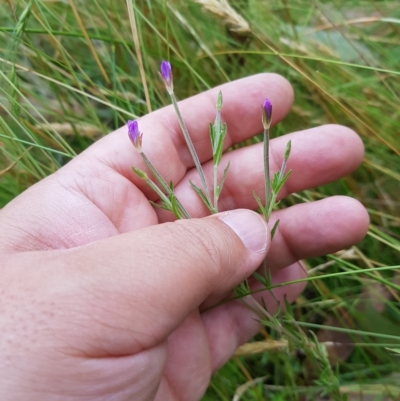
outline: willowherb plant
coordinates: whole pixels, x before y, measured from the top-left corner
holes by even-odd
[[[262,106],[262,120],[264,131],[264,170],[265,192],[265,204],[264,206],[255,191],[253,191],[253,195],[259,207],[263,214],[266,221],[269,221],[273,209],[279,202],[276,201],[279,192],[291,174],[291,169],[285,174],[287,162],[291,151],[291,141],[288,142],[285,149],[282,166],[279,172],[275,174],[271,183],[270,176],[269,151],[270,131],[272,120],[272,104],[269,99],[265,99]],[[271,237],[273,238],[279,223],[278,219],[271,230]]]
[[[169,61],[162,61],[160,68],[160,75],[164,83],[176,113],[178,121],[197,170],[201,181],[201,189],[191,182],[191,186],[212,214],[218,212],[218,203],[229,169],[230,163],[228,162],[219,181],[218,176],[218,171],[222,158],[224,147],[224,142],[227,132],[227,125],[223,123],[221,114],[223,103],[223,96],[221,90],[218,94],[216,101],[216,115],[214,123],[210,123],[209,128],[213,157],[213,198],[206,181],[205,175],[179,108],[174,92],[172,69]],[[286,167],[291,148],[290,140],[285,149],[283,161],[280,171],[274,174],[272,182],[270,178],[269,155],[269,136],[272,119],[272,104],[269,99],[265,99],[262,105],[262,121],[264,129],[264,170],[265,192],[265,203],[263,203],[257,194],[253,192],[256,201],[266,221],[270,218],[273,208],[278,204],[277,197],[280,190],[290,175],[291,170],[286,173]],[[188,212],[174,194],[174,188],[172,183],[168,184],[154,167],[143,151],[142,146],[143,135],[139,130],[138,120],[134,121],[128,121],[128,132],[130,140],[141,156],[144,162],[157,181],[159,186],[149,178],[145,172],[137,168],[131,167],[137,176],[145,181],[159,196],[161,204],[151,203],[156,207],[171,211],[178,219],[191,217]],[[244,301],[259,312],[261,307],[250,295],[250,290],[246,281],[236,288],[236,294],[242,297]],[[264,261],[264,278],[255,272],[255,277],[267,287],[271,287],[271,277]],[[279,219],[271,231],[272,238],[278,226]],[[265,313],[260,314],[265,317]]]
[[[189,183],[210,211],[212,213],[218,213],[218,200],[228,173],[230,163],[228,163],[224,171],[220,182],[218,182],[218,169],[223,155],[223,146],[227,131],[227,125],[222,122],[221,113],[223,102],[222,91],[218,93],[216,104],[216,117],[214,123],[209,126],[213,157],[214,170],[213,177],[213,198],[211,198],[205,175],[179,108],[174,92],[172,68],[170,62],[165,60],[161,62],[159,73],[171,98],[182,132],[198,172],[203,188],[199,188],[191,182]],[[262,105],[262,121],[264,129],[264,169],[265,191],[265,205],[254,191],[253,194],[264,218],[268,221],[273,209],[280,202],[276,201],[279,192],[292,171],[285,173],[287,163],[291,148],[291,142],[289,141],[285,150],[283,163],[280,171],[274,174],[272,183],[270,179],[269,156],[269,133],[272,121],[272,104],[269,99],[265,99]],[[142,140],[143,134],[139,131],[138,120],[128,122],[128,131],[129,137],[134,146],[141,155],[146,165],[157,180],[161,188],[168,195],[169,202],[165,202],[164,198],[160,196],[162,204],[156,206],[169,210],[174,213],[177,218],[190,218],[189,214],[173,193],[172,182],[168,185],[143,152],[142,147]],[[144,173],[135,168],[134,172],[144,179]],[[146,179],[150,186],[155,185],[146,174]],[[277,221],[272,230],[272,237],[275,232],[279,221]],[[176,208],[171,207],[176,204]]]
[[[169,61],[162,61],[160,71],[160,75],[170,96],[183,134],[197,169],[202,185],[201,189],[191,182],[189,183],[212,214],[218,212],[218,201],[228,173],[230,163],[228,162],[223,172],[221,180],[218,182],[218,169],[221,162],[224,148],[224,142],[227,132],[227,125],[223,123],[221,114],[223,102],[222,91],[219,92],[216,101],[216,115],[214,123],[210,123],[209,128],[213,159],[213,195],[211,199],[210,193],[204,173],[196,152],[180,111],[174,92],[172,70]],[[168,210],[174,214],[177,219],[186,218],[192,218],[188,212],[174,194],[174,188],[172,182],[168,185],[144,153],[142,147],[143,135],[140,131],[138,121],[128,121],[128,132],[129,138],[136,149],[140,154],[145,164],[157,181],[159,186],[149,178],[145,172],[137,168],[131,167],[137,176],[145,181],[150,188],[156,192],[160,199],[161,205],[151,202],[153,206]],[[290,175],[291,171],[285,172],[291,148],[290,140],[285,149],[282,166],[279,172],[275,173],[271,182],[269,163],[269,136],[272,119],[272,104],[269,99],[265,99],[262,105],[262,121],[264,129],[264,156],[265,203],[253,192],[256,201],[266,221],[270,218],[273,208],[278,204],[277,197],[280,190]],[[277,318],[279,311],[273,316],[268,312],[266,305],[261,306],[252,296],[248,282],[246,280],[234,289],[237,297],[258,315],[265,325],[280,329],[282,334],[286,336],[290,343],[305,346],[315,353],[316,347],[309,347],[309,341],[301,330],[295,330],[289,331],[283,327]],[[273,295],[271,274],[264,259],[264,274],[260,275],[256,271],[253,275]],[[278,226],[279,219],[271,231],[272,238]],[[285,301],[287,310],[290,311],[290,305]]]
[[[183,134],[189,150],[201,180],[204,192],[202,199],[206,199],[206,204],[210,209],[210,205],[212,205],[210,194],[204,172],[196,152],[192,141],[182,116],[174,93],[173,84],[173,79],[172,70],[171,66],[169,62],[164,60],[161,64],[160,69],[160,74],[165,84],[165,86],[169,94],[177,116],[177,118]],[[200,192],[198,192],[200,196]]]
[[[157,180],[162,189],[166,192],[167,197],[152,180],[148,177],[146,173],[139,169],[132,167],[132,170],[136,173],[138,177],[146,181],[147,184],[159,195],[162,202],[161,205],[151,202],[155,206],[168,210],[174,213],[175,217],[180,218],[192,218],[173,193],[173,184],[168,185],[163,178],[155,168],[142,150],[142,140],[143,134],[139,131],[138,120],[132,121],[130,120],[127,122],[129,138],[136,149],[140,154],[147,167],[152,173]]]

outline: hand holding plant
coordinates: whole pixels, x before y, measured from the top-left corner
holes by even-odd
[[[292,90],[287,81],[275,74],[263,74],[230,83],[181,102],[178,106],[197,155],[209,192],[198,175],[197,163],[192,158],[172,105],[141,118],[137,127],[130,123],[131,139],[139,152],[128,145],[127,126],[103,138],[53,175],[33,186],[0,211],[0,261],[2,273],[2,335],[0,341],[0,400],[12,395],[17,399],[48,401],[57,399],[92,400],[199,400],[207,387],[211,374],[228,360],[239,344],[245,342],[259,330],[257,316],[238,300],[207,310],[231,294],[232,289],[252,274],[266,257],[273,284],[304,278],[299,259],[336,251],[359,241],[367,231],[368,219],[363,207],[352,199],[336,197],[275,211],[270,215],[269,224],[279,219],[281,223],[271,243],[264,217],[249,210],[259,208],[252,194],[253,190],[262,197],[265,189],[262,143],[224,153],[230,147],[254,136],[262,130],[259,105],[264,101],[266,89],[274,109],[274,122],[279,122],[291,108]],[[272,140],[269,153],[271,173],[280,172],[287,142],[293,143],[289,163],[293,172],[276,198],[335,180],[353,171],[363,159],[362,143],[356,134],[343,127],[330,126],[316,128]],[[264,298],[269,314],[276,310],[277,302],[293,301],[303,289],[303,283],[277,288],[272,296],[268,292]],[[216,203],[211,190],[221,185],[223,173],[230,161],[230,167]],[[216,116],[214,106],[220,90],[224,99],[220,121]],[[213,214],[191,186],[192,181],[218,213]],[[220,155],[216,135],[225,134],[224,122],[227,128]],[[263,284],[249,279],[250,289],[256,289]],[[207,122],[213,122],[214,148]],[[214,182],[216,158],[220,169]],[[133,165],[141,177],[131,171]]]
[[[223,102],[223,96],[220,90],[217,96],[216,103],[216,115],[214,124],[209,123],[210,139],[212,147],[213,173],[213,201],[212,201],[206,178],[178,105],[174,92],[172,69],[169,61],[162,61],[160,68],[160,75],[171,98],[181,130],[204,188],[199,188],[190,181],[190,185],[204,203],[211,213],[218,213],[218,200],[220,196],[229,170],[230,163],[229,161],[219,182],[218,177],[218,168],[223,154],[224,142],[227,132],[227,125],[222,122],[221,113]],[[291,169],[287,174],[285,172],[291,149],[291,141],[287,142],[280,171],[274,174],[272,184],[270,178],[269,146],[270,136],[270,129],[272,121],[272,103],[267,97],[262,104],[262,121],[264,129],[264,153],[263,157],[264,163],[265,205],[253,190],[254,197],[266,221],[270,218],[274,206],[278,204],[276,200],[279,192],[291,174]],[[142,138],[143,134],[139,132],[138,121],[128,121],[128,135],[135,148],[140,154],[147,167],[158,181],[160,188],[148,177],[146,173],[135,167],[131,169],[154,190],[160,198],[161,206],[151,201],[154,206],[171,211],[177,218],[190,218],[189,214],[184,208],[173,192],[173,183],[168,185],[143,152],[142,147]],[[247,281],[235,289],[242,295],[249,291]],[[262,283],[266,283],[267,277],[267,270],[266,261],[264,261],[264,278],[256,274],[255,277],[260,277]],[[271,237],[273,238],[279,223],[277,219],[271,231]],[[254,307],[254,303],[251,297],[244,300]],[[259,304],[255,308],[260,310]],[[269,279],[268,284],[271,284]]]

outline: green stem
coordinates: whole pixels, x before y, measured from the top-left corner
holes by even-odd
[[[268,211],[266,216],[264,216],[267,222],[269,219],[272,208],[271,205],[275,204],[273,203],[271,198],[270,183],[270,178],[269,155],[269,128],[265,129],[264,130],[264,168],[265,190],[265,209]]]
[[[171,194],[172,192],[171,188],[170,187],[163,178],[158,172],[144,153],[145,152],[140,152],[140,154],[146,165],[157,180],[161,186],[167,194]],[[177,198],[178,197],[175,197],[178,207],[182,214],[186,219],[190,219],[191,217],[184,207]]]
[[[217,109],[215,123],[214,122],[215,133],[215,137],[213,145],[213,156],[216,156],[216,153],[219,141],[221,140],[220,133],[221,135],[221,111]]]
[[[260,318],[272,319],[271,315],[254,299],[252,295],[247,295],[239,299],[258,315],[259,319]]]
[[[218,177],[218,165],[214,165],[214,207],[215,213],[218,213],[218,196],[217,191],[218,181],[217,183]]]
[[[212,203],[209,190],[201,164],[199,160],[192,141],[189,134],[179,109],[176,98],[174,93],[170,93],[170,95],[181,129],[194,162],[201,180],[206,197],[210,204]]]
[[[266,220],[268,221],[270,216],[271,216],[273,208],[276,202],[276,199],[278,194],[274,192],[272,192],[272,194],[270,196],[270,201],[268,205],[268,209],[266,209],[267,211],[267,216]]]
[[[168,198],[159,188],[151,179],[147,178],[146,181],[147,185],[155,192],[159,195],[159,196],[172,211],[172,206],[171,202]]]

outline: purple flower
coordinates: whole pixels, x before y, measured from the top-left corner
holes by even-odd
[[[160,70],[160,74],[164,82],[168,92],[171,94],[173,91],[173,80],[171,64],[168,61],[164,60],[161,63]]]
[[[270,127],[272,119],[272,105],[271,101],[267,98],[266,98],[263,103],[262,108],[262,120],[264,128],[265,129],[271,128]]]
[[[128,130],[128,134],[131,141],[136,149],[140,152],[142,151],[142,137],[143,133],[139,132],[138,122],[137,120],[131,121],[133,120],[128,120],[127,122]]]

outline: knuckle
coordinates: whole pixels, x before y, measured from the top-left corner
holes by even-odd
[[[202,265],[203,268],[213,276],[219,276],[223,262],[222,259],[220,235],[212,226],[201,224],[195,221],[191,221],[191,224],[181,224],[179,221],[175,223],[177,228],[174,233],[176,237],[175,242],[178,243],[184,253],[198,265]],[[183,237],[185,241],[181,241]]]

